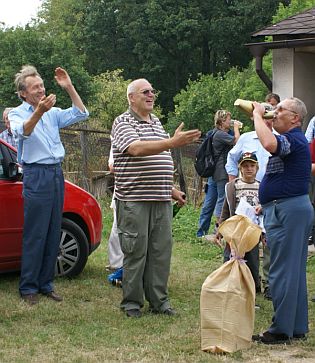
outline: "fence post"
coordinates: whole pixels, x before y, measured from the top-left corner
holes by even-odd
[[[188,198],[186,187],[186,183],[185,178],[183,171],[181,157],[181,150],[180,148],[176,148],[173,150],[174,154],[174,158],[176,162],[176,166],[179,177],[179,180],[180,190],[186,194]]]
[[[82,154],[82,184],[84,189],[88,191],[90,191],[89,175],[88,170],[89,170],[88,165],[88,133],[86,130],[82,130],[81,132],[80,130],[80,143]],[[82,125],[82,128],[87,128],[87,125]]]

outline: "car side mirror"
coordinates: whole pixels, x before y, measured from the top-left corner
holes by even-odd
[[[9,165],[8,169],[8,173],[9,179],[20,180],[22,175],[22,170],[18,164],[14,162],[10,162]]]

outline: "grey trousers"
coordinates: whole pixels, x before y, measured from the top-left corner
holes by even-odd
[[[117,222],[117,226],[121,247],[124,254],[123,267],[123,281],[122,285],[123,293],[123,298],[121,304],[121,308],[125,310],[136,309],[140,309],[144,304],[144,297],[149,302],[149,306],[151,310],[162,312],[170,307],[168,296],[167,286],[170,269],[170,265],[172,248],[172,232],[171,228],[172,220],[172,209],[171,202],[157,202],[153,201],[143,202],[128,202],[116,200]]]

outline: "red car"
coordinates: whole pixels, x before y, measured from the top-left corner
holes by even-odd
[[[58,257],[56,263],[56,275],[72,277],[79,274],[86,265],[88,257],[99,245],[101,240],[102,226],[102,219],[101,210],[98,203],[93,196],[79,187],[67,181],[65,183],[65,196],[63,214],[62,229],[60,239],[60,247]],[[23,222],[23,204],[21,175],[16,163],[16,150],[4,141],[0,139],[0,272],[19,270],[21,262]]]

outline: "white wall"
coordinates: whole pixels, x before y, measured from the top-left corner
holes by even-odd
[[[305,103],[308,110],[308,114],[306,118],[304,129],[310,119],[315,113],[315,53],[299,52],[292,49],[285,49],[277,49],[273,50],[273,92],[279,94],[281,99],[289,97],[298,97]]]

